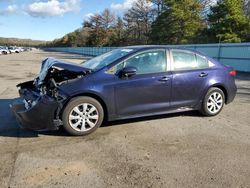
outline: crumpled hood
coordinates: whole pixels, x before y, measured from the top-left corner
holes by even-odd
[[[67,62],[53,58],[50,57],[50,58],[45,59],[42,63],[41,69],[39,75],[37,82],[38,85],[42,84],[50,68],[55,68],[59,70],[65,70],[78,73],[82,72],[85,73],[86,73],[91,70],[86,68],[85,68],[80,65],[73,63]]]

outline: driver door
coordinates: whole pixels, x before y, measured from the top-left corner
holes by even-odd
[[[137,70],[136,75],[129,77],[116,77],[116,83],[114,88],[115,92],[116,113],[120,116],[132,116],[134,115],[155,113],[167,110],[170,104],[171,86],[172,75],[167,70],[167,54],[165,49],[158,49],[156,50],[152,50],[141,52],[129,58],[117,66],[121,68],[128,67],[135,67]]]

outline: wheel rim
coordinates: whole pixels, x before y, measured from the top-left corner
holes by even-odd
[[[218,113],[221,109],[223,105],[223,99],[222,95],[218,92],[213,92],[209,97],[207,103],[207,108],[209,112],[213,114]]]
[[[69,123],[72,128],[77,131],[81,132],[85,132],[90,130],[95,127],[98,121],[99,117],[98,111],[96,107],[94,105],[87,103],[83,103],[74,107],[71,111],[69,115]]]

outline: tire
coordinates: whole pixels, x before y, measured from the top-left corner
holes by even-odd
[[[201,113],[206,116],[215,116],[219,114],[223,108],[225,103],[225,96],[224,92],[220,89],[215,87],[213,87],[209,89],[203,100],[201,109],[200,110]]]
[[[95,131],[102,124],[104,117],[104,111],[102,105],[95,99],[90,97],[84,96],[80,97],[77,97],[70,100],[70,101],[65,108],[62,115],[63,126],[66,131],[70,134],[76,136],[80,136],[89,134]]]

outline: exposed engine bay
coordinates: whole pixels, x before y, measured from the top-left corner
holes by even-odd
[[[20,96],[24,98],[25,102],[27,108],[31,107],[35,104],[34,101],[41,96],[46,95],[53,98],[57,101],[59,102],[63,100],[64,100],[64,96],[59,94],[58,89],[59,85],[66,84],[75,80],[83,77],[92,72],[76,64],[73,64],[59,61],[55,59],[51,58],[47,58],[47,59],[43,61],[39,75],[34,81],[30,81],[23,83],[17,85],[17,87],[20,87],[19,94],[20,92]]]
[[[31,117],[35,114],[40,113],[40,116],[33,117],[37,119],[28,118],[38,123],[35,129],[40,130],[47,128],[51,130],[57,129],[62,124],[60,118],[60,112],[63,107],[64,102],[67,100],[67,96],[60,90],[60,86],[74,81],[82,78],[91,73],[91,70],[85,68],[77,64],[73,64],[57,60],[52,58],[48,58],[42,62],[41,70],[38,77],[31,81],[26,82],[16,85],[19,89],[20,98],[17,104],[13,104],[11,107],[16,114],[23,127],[29,128],[30,123],[27,116]],[[48,125],[45,128],[44,125]]]
[[[57,97],[56,88],[62,84],[66,84],[77,79],[79,79],[92,72],[89,70],[87,70],[82,67],[75,64],[63,63],[51,58],[49,58],[45,60],[44,59],[41,69],[39,76],[39,77],[34,80],[34,85],[40,90],[42,94],[46,94],[53,97]]]

